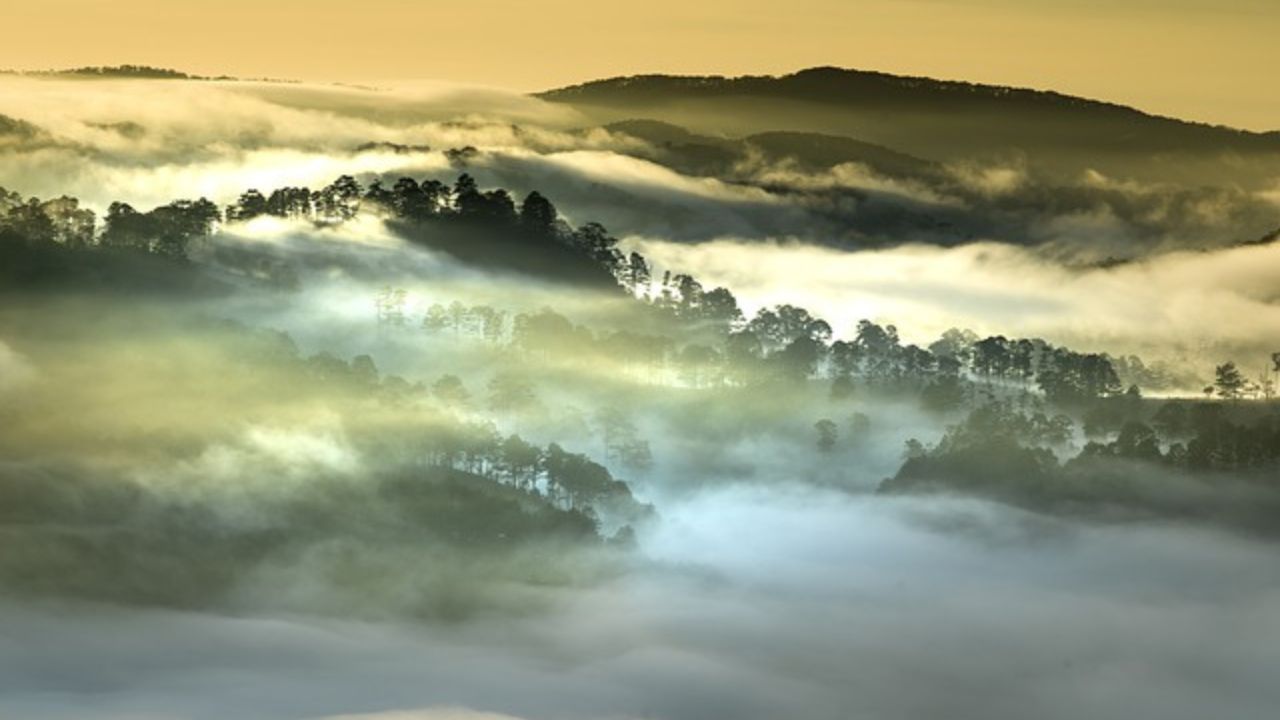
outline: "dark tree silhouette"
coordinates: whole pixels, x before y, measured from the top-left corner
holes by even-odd
[[[1214,386],[1219,397],[1228,400],[1237,400],[1243,397],[1246,381],[1234,362],[1228,362],[1216,367]]]
[[[240,195],[236,202],[228,206],[226,212],[226,217],[229,222],[243,222],[269,213],[268,200],[257,189],[250,189]]]
[[[521,205],[519,215],[519,221],[522,228],[536,237],[552,237],[555,231],[558,214],[553,204],[537,191],[533,191],[526,196]]]
[[[836,445],[838,437],[838,427],[835,422],[829,419],[821,419],[815,423],[814,427],[817,433],[817,439],[816,444],[819,451],[826,453],[833,451]]]

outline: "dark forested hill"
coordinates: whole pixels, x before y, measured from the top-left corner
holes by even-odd
[[[1206,184],[1231,183],[1252,185],[1270,180],[1280,156],[1280,132],[1256,133],[1151,115],[1133,108],[1044,91],[937,80],[835,68],[813,68],[785,76],[695,77],[648,75],[601,80],[541,93],[541,99],[572,105],[601,123],[630,119],[662,120],[699,132],[743,136],[772,131],[810,132],[848,136],[919,156],[944,160],[1014,154],[1025,155],[1044,169],[1072,175],[1087,168],[1110,174]]]
[[[842,136],[807,132],[777,131],[757,133],[738,139],[699,134],[669,123],[652,120],[627,120],[608,124],[606,129],[644,140],[662,151],[661,157],[653,158],[671,167],[694,174],[723,175],[755,154],[768,161],[791,160],[804,169],[825,169],[843,163],[861,163],[884,175],[891,176],[929,177],[936,174],[937,164],[882,146]]]

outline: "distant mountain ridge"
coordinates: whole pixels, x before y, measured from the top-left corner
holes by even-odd
[[[924,106],[931,104],[984,103],[1033,105],[1053,110],[1084,109],[1134,118],[1169,122],[1237,133],[1242,135],[1280,138],[1280,131],[1256,132],[1149,113],[1123,104],[1086,98],[1047,90],[985,84],[826,66],[801,70],[787,75],[695,76],[648,74],[601,79],[536,93],[535,97],[557,102],[587,103],[618,98],[636,99],[646,96],[664,96],[676,93],[688,96],[707,97],[734,95],[760,95],[832,104],[847,103],[854,99],[870,97],[903,105]]]
[[[695,76],[643,75],[603,79],[539,93],[534,97],[570,106],[594,122],[605,125],[630,120],[652,120],[673,124],[703,135],[742,138],[778,131],[848,137],[922,159],[946,162],[1022,162],[1061,181],[1077,181],[1091,170],[1109,177],[1192,186],[1234,186],[1257,190],[1272,186],[1280,164],[1280,131],[1254,132],[1154,115],[1131,107],[1047,91],[892,75],[888,73],[821,67],[780,76]]]
[[[87,66],[54,70],[0,70],[0,74],[42,77],[66,77],[112,79],[167,80],[208,81],[244,81],[284,83],[294,83],[298,81],[269,78],[244,78],[228,75],[209,76],[188,73],[180,70],[137,64],[122,64],[111,66]]]
[[[158,79],[203,80],[211,78],[189,74],[178,70],[142,65],[132,65],[127,64],[116,66],[90,66],[53,71],[48,74],[65,75],[84,75],[104,77],[130,77],[135,78]]]
[[[112,66],[85,66],[72,68],[37,70],[0,70],[0,74],[32,76],[69,76],[107,78],[123,78],[177,80],[211,80],[234,79],[230,75],[217,77],[196,75],[173,69],[144,65],[123,64]]]

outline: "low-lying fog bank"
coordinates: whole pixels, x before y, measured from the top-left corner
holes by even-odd
[[[697,246],[635,237],[629,242],[661,267],[692,274],[707,284],[731,286],[748,311],[786,301],[803,305],[829,321],[838,334],[848,332],[860,318],[897,322],[906,339],[926,344],[952,326],[1021,337],[1042,337],[1072,346],[1117,354],[1136,353],[1149,360],[1161,360],[1205,371],[1224,358],[1256,359],[1246,367],[1251,375],[1264,366],[1280,335],[1280,243],[1201,252],[1180,252],[1111,267],[1066,268],[1026,249],[1006,244],[978,243],[956,248],[918,246],[847,253],[799,244],[765,244],[726,239]]]
[[[1065,525],[974,501],[866,499],[785,485],[779,489],[723,488],[665,508],[664,519],[641,544],[647,567],[594,589],[573,592],[553,611],[522,619],[494,617],[441,626],[241,613],[233,616],[60,604],[4,604],[0,617],[0,715],[38,720],[60,718],[316,718],[353,715],[380,719],[533,718],[958,718],[1271,718],[1279,700],[1280,632],[1272,620],[1280,610],[1280,576],[1269,544],[1177,527],[1090,527]]]

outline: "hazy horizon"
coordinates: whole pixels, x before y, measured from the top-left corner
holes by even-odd
[[[1007,0],[807,1],[781,8],[764,2],[709,2],[691,6],[666,0],[635,7],[584,12],[577,3],[557,0],[520,13],[493,2],[430,8],[396,0],[371,0],[356,11],[328,0],[302,5],[291,0],[262,7],[243,0],[190,2],[179,9],[158,0],[56,0],[11,8],[11,26],[25,28],[0,47],[0,69],[35,70],[128,63],[174,68],[197,74],[366,83],[391,80],[434,79],[531,93],[606,77],[654,73],[688,75],[776,75],[826,65],[942,79],[1049,90],[1136,107],[1149,113],[1258,131],[1280,130],[1280,96],[1271,87],[1266,57],[1280,21],[1280,5],[1259,0],[1100,3],[1093,0],[1051,0],[1030,5]],[[505,52],[485,53],[482,48],[497,46]]]

